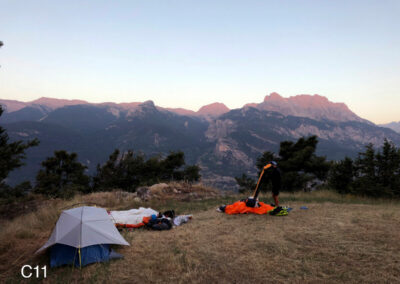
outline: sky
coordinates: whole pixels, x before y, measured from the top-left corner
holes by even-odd
[[[0,98],[29,101],[42,97],[85,100],[91,102],[139,102],[150,100],[163,107],[179,107],[195,110],[208,103],[223,102],[230,108],[238,108],[247,103],[261,102],[266,94],[276,92],[286,97],[302,94],[319,94],[334,102],[345,102],[357,115],[377,123],[400,121],[400,0],[382,1],[323,0],[303,1],[290,0],[262,1],[209,0],[109,1],[61,0],[40,1],[0,0],[0,39],[5,44],[0,50]]]

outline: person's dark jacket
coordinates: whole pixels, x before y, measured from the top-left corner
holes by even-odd
[[[275,195],[279,194],[279,193],[281,189],[281,171],[276,167],[272,167],[268,169],[267,169],[262,178],[261,183],[264,184],[264,187],[270,180],[272,184],[272,190]]]

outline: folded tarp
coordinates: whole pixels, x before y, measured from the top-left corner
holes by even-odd
[[[271,211],[274,210],[275,207],[269,205],[262,202],[258,202],[259,206],[260,207],[250,207],[246,206],[246,202],[242,201],[238,201],[234,203],[229,205],[226,205],[225,208],[224,212],[231,215],[234,214],[243,214],[247,213],[260,214],[266,214]]]
[[[110,211],[109,214],[111,219],[117,227],[136,228],[144,226],[146,221],[153,215],[157,216],[158,212],[150,208],[145,208],[141,207],[138,209],[134,209],[123,211]]]

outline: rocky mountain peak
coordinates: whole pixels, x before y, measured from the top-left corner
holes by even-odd
[[[318,120],[325,119],[336,121],[364,121],[350,110],[344,103],[335,103],[330,101],[325,97],[317,94],[313,95],[302,94],[296,96],[292,96],[288,98],[284,98],[277,93],[274,92],[264,98],[263,102],[257,105],[257,108],[264,110],[279,112],[286,116],[289,115],[303,117],[307,117]]]
[[[138,105],[139,107],[144,108],[154,109],[156,108],[154,102],[152,100],[148,100]]]
[[[152,100],[149,100],[142,103],[140,103],[133,107],[128,110],[127,116],[136,116],[144,117],[149,114],[153,114],[159,111]]]
[[[216,116],[222,115],[230,110],[226,105],[222,103],[217,102],[215,103],[209,104],[202,107],[197,111],[197,114],[201,115]]]
[[[301,94],[303,95],[299,95],[292,97],[289,98],[292,102],[300,106],[305,107],[310,107],[321,108],[326,107],[333,106],[334,103],[329,101],[326,97],[315,94],[316,95],[311,95]]]
[[[264,99],[264,102],[271,101],[285,101],[285,97],[284,99],[282,96],[275,92],[271,92],[273,93],[270,93],[270,95],[266,95]]]

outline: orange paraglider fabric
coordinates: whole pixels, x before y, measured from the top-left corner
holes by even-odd
[[[137,224],[125,224],[117,223],[114,225],[118,228],[139,228],[144,226],[150,221],[151,217],[151,216],[149,217],[143,217],[142,222]]]
[[[115,226],[118,228],[139,228],[145,225],[142,221],[141,223],[135,224],[127,224],[115,223]]]
[[[262,202],[259,202],[259,207],[255,208],[251,207],[247,207],[245,202],[241,201],[238,201],[230,205],[226,205],[225,209],[225,213],[230,215],[235,214],[243,214],[247,213],[260,214],[266,214],[270,211],[274,210],[274,207],[269,205]]]

